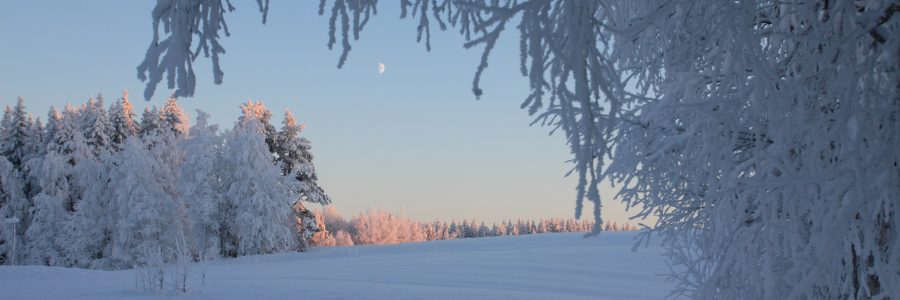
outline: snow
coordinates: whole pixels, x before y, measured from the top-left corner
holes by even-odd
[[[106,271],[37,266],[0,266],[0,299],[251,299],[281,299],[303,297],[313,299],[616,299],[660,299],[665,297],[672,287],[661,274],[668,272],[660,246],[653,244],[636,252],[630,251],[636,232],[610,232],[584,239],[580,233],[564,233],[453,240],[383,246],[358,246],[313,248],[309,252],[251,256],[209,262],[206,268],[206,285],[201,284],[199,265],[193,265],[188,294],[177,294],[170,289],[161,295],[136,288],[134,270]]]

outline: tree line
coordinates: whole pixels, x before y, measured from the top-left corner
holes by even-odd
[[[590,232],[594,225],[593,220],[584,220],[551,218],[536,220],[508,220],[504,222],[489,224],[472,220],[454,221],[438,221],[424,222],[414,220],[402,214],[394,213],[381,209],[370,209],[347,220],[332,206],[327,206],[315,212],[318,232],[314,233],[310,243],[317,246],[342,246],[372,244],[388,244],[469,238],[567,232]],[[603,227],[605,231],[623,231],[638,230],[638,227],[629,223],[621,224],[614,222],[606,222]]]

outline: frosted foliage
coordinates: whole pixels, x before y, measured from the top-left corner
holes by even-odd
[[[349,222],[340,215],[332,205],[315,212],[313,225],[318,228],[318,232],[314,232],[311,242],[313,246],[339,246],[357,244],[388,244],[468,238],[511,235],[568,232],[589,232],[594,226],[592,222],[585,220],[542,219],[538,221],[518,220],[489,225],[483,222],[469,221],[447,223],[442,221],[422,222],[414,220],[401,214],[392,213],[382,209],[370,209],[353,217]],[[612,226],[607,225],[607,230],[638,230],[634,226],[628,223],[617,225],[614,221]]]
[[[323,227],[324,224],[318,222],[318,217],[310,210],[306,208],[302,201],[294,201],[291,207],[294,220],[295,220],[294,225],[296,229],[298,242],[298,247],[302,252],[317,243],[316,238],[320,239],[328,235],[328,233]]]
[[[48,136],[49,140],[46,147],[48,153],[54,152],[62,155],[62,159],[70,165],[72,174],[66,175],[72,177],[67,184],[69,187],[69,191],[64,197],[64,203],[67,211],[71,212],[75,211],[75,204],[82,195],[84,188],[75,182],[75,172],[74,167],[82,163],[87,163],[94,158],[90,148],[85,141],[84,136],[77,124],[81,114],[72,106],[67,104],[62,114],[62,118],[57,123],[54,134]]]
[[[22,183],[17,172],[12,163],[3,157],[0,157],[0,193],[0,218],[6,218],[17,217],[23,220],[27,211],[27,200],[22,193]],[[26,229],[19,225],[14,232],[12,226],[4,224],[0,229],[0,253],[8,262],[12,255],[13,249],[12,240],[15,238],[21,241],[21,237]],[[23,256],[25,248],[20,241],[16,246],[15,250],[17,258]]]
[[[139,135],[143,138],[153,135],[157,135],[161,134],[160,113],[156,106],[151,107],[147,106],[141,116],[141,122],[139,130]]]
[[[82,130],[85,136],[85,140],[90,147],[95,156],[106,155],[111,148],[111,139],[109,135],[112,128],[108,113],[104,105],[103,97],[99,94],[96,99],[91,98],[82,114]]]
[[[282,175],[278,167],[272,163],[272,155],[265,142],[262,124],[257,120],[248,118],[238,123],[232,131],[227,150],[228,160],[241,171],[233,174],[234,178],[227,190],[228,199],[236,209],[234,224],[235,234],[239,242],[238,255],[279,252],[289,249],[293,246],[293,236],[291,204],[289,192],[292,187],[292,181]]]
[[[136,115],[133,111],[133,105],[130,103],[128,91],[127,90],[123,92],[123,96],[110,107],[110,116],[111,130],[110,139],[116,149],[119,150],[123,147],[125,140],[129,137],[138,135],[138,126],[135,119]]]
[[[197,110],[197,124],[190,129],[190,138],[182,142],[182,147],[187,155],[181,169],[181,178],[178,183],[178,191],[186,206],[188,217],[192,222],[190,241],[192,241],[191,250],[195,256],[201,259],[212,258],[219,255],[219,221],[216,213],[224,194],[223,189],[219,180],[221,177],[217,168],[221,156],[223,141],[218,135],[218,125],[208,125],[209,114]]]
[[[177,137],[183,137],[188,133],[189,123],[187,115],[186,115],[178,104],[176,98],[169,98],[163,107],[160,111],[160,119]]]
[[[680,285],[676,292],[703,298],[864,298],[900,295],[896,282],[900,282],[896,212],[900,197],[898,102],[898,34],[897,3],[885,1],[767,2],[674,1],[661,5],[653,1],[634,1],[620,7],[620,15],[642,15],[636,20],[623,17],[619,24],[633,26],[622,32],[624,41],[613,53],[623,67],[634,71],[634,86],[652,88],[656,99],[636,107],[638,126],[623,126],[612,172],[614,178],[624,182],[620,197],[629,204],[644,207],[638,215],[659,215],[655,230],[668,246],[670,258],[687,270],[676,275]]]
[[[301,124],[297,124],[296,120],[290,112],[286,110],[284,117],[282,130],[278,133],[275,143],[275,151],[278,155],[278,160],[281,164],[283,173],[294,177],[299,184],[296,191],[299,196],[298,200],[325,205],[331,203],[330,197],[326,195],[323,188],[319,186],[312,155],[310,142],[305,138],[301,137],[300,134],[305,127]]]
[[[324,221],[311,215],[299,220],[291,205],[299,203],[297,176],[285,176],[270,143],[277,141],[275,128],[263,122],[271,116],[261,103],[253,103],[253,114],[248,110],[230,133],[220,134],[217,125],[209,125],[209,114],[198,110],[196,126],[187,131],[187,116],[172,98],[160,109],[154,108],[145,110],[138,130],[126,95],[110,107],[110,121],[103,121],[105,108],[99,98],[82,105],[67,105],[61,113],[51,107],[46,128],[25,112],[23,103],[6,110],[0,129],[6,137],[15,137],[15,129],[24,127],[22,143],[12,143],[7,154],[23,153],[25,161],[17,166],[0,154],[0,218],[16,217],[20,219],[15,231],[8,225],[0,227],[0,264],[12,263],[12,239],[16,240],[16,263],[100,269],[137,268],[137,283],[151,290],[161,290],[170,285],[180,292],[186,292],[190,261],[199,261],[205,276],[206,260],[218,257],[303,250],[297,242],[301,233],[295,222],[312,223],[310,236],[318,233],[332,245],[337,244],[336,239],[316,227]],[[24,116],[25,126],[18,126],[19,116]],[[306,246],[306,237],[298,241]]]
[[[401,215],[396,215],[381,209],[369,209],[365,214],[361,214],[353,218],[351,222],[356,236],[356,244],[390,244],[421,241],[425,241],[425,235],[418,223]]]
[[[314,219],[314,225],[316,230],[310,239],[310,244],[318,246],[336,246],[336,239],[329,231],[326,227],[323,214],[319,213],[320,214],[314,214],[313,221]]]
[[[352,224],[343,217],[332,204],[324,207],[322,211],[318,214],[323,216],[323,221],[327,229],[334,232],[342,230],[345,231],[352,231]]]
[[[28,150],[34,150],[33,145],[39,143],[39,138],[33,130],[34,123],[32,117],[26,110],[23,98],[18,97],[16,106],[12,108],[6,106],[0,128],[0,155],[4,156],[12,163],[14,167],[19,168],[36,154]]]
[[[28,228],[26,235],[31,260],[37,263],[49,265],[63,265],[65,261],[65,248],[63,248],[62,240],[64,233],[57,224],[60,220],[65,220],[66,214],[64,203],[69,196],[70,188],[69,178],[73,173],[72,169],[63,156],[55,152],[48,152],[42,159],[38,168],[34,169],[32,176],[37,177],[41,192],[33,198],[34,212],[32,222]]]
[[[139,139],[129,138],[126,142],[124,150],[116,155],[118,166],[114,170],[112,185],[118,187],[113,194],[117,216],[118,214],[112,257],[117,261],[135,267],[146,267],[155,265],[162,261],[170,260],[175,256],[182,217],[177,203],[158,180],[163,167],[156,162]]]
[[[28,228],[26,234],[28,250],[28,254],[31,262],[51,266],[65,265],[65,248],[58,242],[62,237],[63,232],[60,232],[59,227],[54,224],[57,220],[64,219],[65,215],[63,200],[61,197],[41,193],[34,197],[34,211],[32,223]]]
[[[334,233],[335,246],[350,246],[354,245],[354,243],[350,234],[346,231],[342,230],[339,230]]]
[[[80,197],[75,206],[75,211],[70,221],[72,227],[69,236],[71,243],[67,245],[69,249],[69,254],[82,266],[86,267],[96,263],[98,268],[105,268],[106,261],[95,261],[95,258],[108,257],[108,248],[113,228],[113,215],[107,213],[112,210],[109,195],[109,186],[105,184],[110,180],[104,165],[95,160],[83,160],[74,167],[75,183],[81,192]]]

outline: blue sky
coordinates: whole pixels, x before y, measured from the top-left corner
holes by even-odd
[[[573,216],[575,178],[565,178],[569,155],[561,133],[548,137],[548,128],[529,126],[532,118],[518,107],[527,91],[527,82],[518,72],[517,32],[509,29],[492,56],[482,84],[486,94],[479,101],[469,92],[481,49],[463,50],[461,37],[453,31],[441,32],[434,25],[431,53],[415,41],[416,21],[399,19],[399,5],[390,0],[380,4],[379,13],[353,45],[348,61],[342,69],[335,68],[340,52],[327,50],[327,17],[317,16],[318,1],[272,1],[267,25],[262,25],[255,1],[233,1],[238,10],[226,16],[232,35],[222,41],[227,52],[223,57],[224,84],[214,86],[208,61],[198,59],[195,68],[199,80],[195,97],[179,100],[191,117],[198,108],[211,113],[212,121],[230,129],[239,113],[238,105],[250,98],[263,101],[273,112],[277,123],[286,108],[308,125],[304,135],[312,141],[321,183],[344,215],[353,215],[371,206],[399,210],[416,219],[477,219],[491,221],[520,218],[567,217]],[[109,102],[128,88],[138,109],[162,102],[169,91],[161,84],[154,99],[141,101],[144,85],[136,77],[136,69],[152,36],[150,13],[155,1],[17,1],[6,3],[0,15],[0,104],[12,105],[17,96],[24,96],[30,111],[44,119],[49,106],[82,101],[101,92]],[[622,223],[627,217],[622,204],[606,201],[604,218]],[[376,65],[383,61],[387,71],[379,76]],[[614,190],[603,187],[604,196],[610,200]]]

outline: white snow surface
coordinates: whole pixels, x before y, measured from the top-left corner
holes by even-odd
[[[631,252],[635,232],[606,232],[597,237],[583,238],[581,233],[567,233],[511,236],[416,243],[382,246],[358,246],[313,248],[309,252],[251,256],[208,262],[205,285],[200,281],[200,265],[193,265],[186,294],[176,293],[169,287],[165,293],[146,292],[136,287],[134,270],[106,271],[36,266],[0,266],[0,299],[294,299],[298,298],[315,299],[664,299],[672,286],[664,279],[668,269],[657,243]]]

